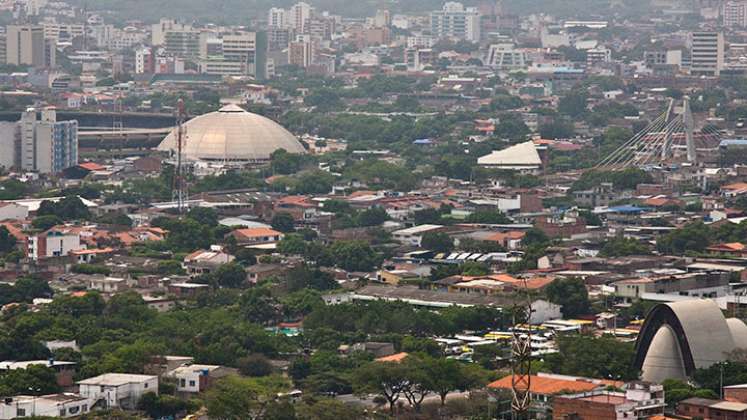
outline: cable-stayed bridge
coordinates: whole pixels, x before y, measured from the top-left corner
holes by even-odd
[[[698,159],[698,146],[702,145],[706,147],[720,141],[720,133],[713,127],[707,125],[696,132],[695,123],[690,107],[689,98],[685,98],[681,108],[676,108],[674,100],[670,100],[667,110],[656,118],[645,128],[632,137],[596,165],[594,169],[607,170],[620,170],[633,167],[642,168],[682,162],[697,163]]]

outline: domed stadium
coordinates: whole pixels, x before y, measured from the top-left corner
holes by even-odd
[[[268,118],[248,112],[235,105],[227,105],[218,111],[199,116],[183,124],[186,132],[183,147],[183,155],[186,160],[197,161],[248,163],[260,163],[268,161],[272,153],[283,148],[289,153],[300,154],[305,153],[305,149],[294,135],[278,124]],[[177,148],[177,134],[175,129],[158,145],[158,150],[175,153]]]
[[[718,305],[713,300],[701,299],[656,305],[648,314],[639,334],[636,346],[636,356],[634,367],[641,370],[643,380],[660,383],[666,379],[686,379],[692,375],[696,369],[705,368],[725,360],[728,353],[741,348],[747,348],[747,325],[737,318],[725,318]]]

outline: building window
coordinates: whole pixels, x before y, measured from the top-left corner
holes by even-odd
[[[180,379],[180,385],[181,387],[185,387],[186,385],[186,380],[184,379]]]
[[[189,387],[194,387],[196,383],[195,382],[194,380],[190,380],[189,385],[191,386]]]
[[[26,410],[22,408],[17,408],[17,416],[20,417],[25,417],[26,415]]]
[[[149,386],[150,385],[146,382],[145,384],[144,382],[144,388],[146,388],[146,390]]]

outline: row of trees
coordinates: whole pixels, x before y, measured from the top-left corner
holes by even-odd
[[[429,395],[437,395],[443,407],[449,393],[456,391],[465,391],[486,384],[489,377],[488,373],[475,365],[464,365],[454,360],[442,358],[434,358],[423,355],[410,355],[400,362],[383,362],[375,361],[364,365],[354,372],[354,382],[356,391],[360,393],[366,392],[379,394],[387,401],[391,415],[395,410],[395,404],[401,399],[405,399],[416,412],[420,412],[422,404]]]

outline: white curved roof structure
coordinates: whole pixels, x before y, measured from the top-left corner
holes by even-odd
[[[259,162],[269,160],[272,153],[280,149],[284,149],[290,153],[302,154],[306,152],[304,148],[294,135],[278,124],[268,118],[248,112],[235,105],[228,105],[218,111],[199,116],[185,123],[186,134],[183,149],[184,157],[188,160],[239,162]],[[177,148],[176,139],[176,129],[159,144],[158,150],[175,152]]]
[[[487,155],[478,158],[478,164],[482,166],[494,167],[504,169],[513,169],[517,170],[528,169],[537,169],[542,165],[542,161],[535,145],[533,141],[526,142],[517,144],[499,151],[495,151]]]
[[[713,300],[690,300],[657,305],[649,313],[638,337],[635,367],[642,370],[642,379],[653,382],[660,382],[666,379],[685,379],[693,373],[695,369],[708,367],[718,362],[725,360],[727,353],[741,347],[747,347],[747,326],[739,319],[726,319],[718,306]]]

